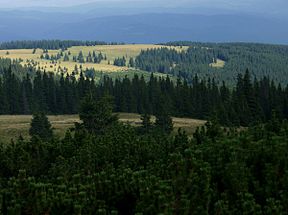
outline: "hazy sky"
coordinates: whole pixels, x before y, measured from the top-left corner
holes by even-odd
[[[0,0],[0,7],[19,7],[26,6],[24,7],[41,6],[57,6],[61,7],[64,6],[68,6],[86,3],[93,2],[97,2],[97,0],[80,0],[82,1],[76,0],[8,0],[10,1],[4,0]]]
[[[145,7],[154,6],[163,7],[202,7],[217,8],[239,10],[250,12],[275,13],[273,14],[282,13],[287,13],[288,7],[288,0],[80,0],[17,0],[0,0],[0,8],[38,7],[43,7],[41,6],[50,7],[63,7],[95,2],[93,3],[106,4],[114,4],[111,2],[116,2],[118,3],[130,1],[133,5],[137,5]]]
[[[279,8],[288,5],[287,0],[104,0],[106,1],[100,0],[8,0],[10,1],[4,0],[0,0],[0,7],[11,7],[28,6],[26,7],[33,6],[60,6],[58,7],[89,3],[94,2],[128,2],[126,1],[135,2],[140,2],[150,4],[151,2],[164,5],[169,4],[182,5],[180,4],[198,5],[211,6],[211,7],[219,5],[219,4],[226,7],[249,6],[254,6],[258,5],[259,7],[268,6],[279,6]]]

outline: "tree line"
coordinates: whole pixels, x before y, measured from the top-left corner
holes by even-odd
[[[14,41],[4,42],[0,43],[0,49],[4,50],[9,49],[37,49],[37,48],[41,49],[56,50],[60,49],[65,50],[73,46],[85,46],[106,45],[113,45],[122,44],[124,43],[119,43],[113,42],[109,43],[101,41],[87,41],[67,40],[27,40],[25,41]]]
[[[83,63],[87,62],[88,63],[97,63],[97,64],[101,63],[102,60],[107,60],[107,57],[105,53],[104,55],[100,52],[97,54],[94,50],[91,54],[90,50],[87,56],[85,60],[85,58],[82,51],[81,50],[78,54],[78,56],[73,56],[72,60],[75,62]],[[65,61],[69,61],[69,54],[65,53],[64,60]]]
[[[29,114],[40,110],[50,114],[73,114],[78,113],[80,101],[88,94],[97,99],[107,93],[113,96],[115,105],[114,112],[142,113],[155,114],[159,109],[159,101],[164,104],[166,111],[172,115],[182,117],[189,117],[201,119],[209,119],[212,117],[217,117],[222,125],[248,126],[252,122],[264,122],[272,118],[273,111],[280,118],[288,118],[288,88],[277,84],[272,80],[266,77],[260,80],[252,79],[248,70],[243,74],[237,75],[237,83],[234,88],[230,88],[223,82],[219,87],[214,79],[201,79],[196,75],[192,80],[192,84],[188,84],[187,81],[179,79],[175,82],[170,76],[158,78],[151,74],[150,79],[146,82],[143,76],[140,77],[136,75],[131,80],[127,77],[120,79],[113,79],[105,76],[100,82],[96,84],[93,78],[88,78],[81,72],[78,81],[73,74],[63,74],[58,78],[52,73],[45,73],[37,72],[33,78],[28,74],[22,78],[17,77],[10,67],[4,72],[0,82],[0,114]]]

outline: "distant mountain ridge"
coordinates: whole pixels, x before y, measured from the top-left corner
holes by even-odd
[[[132,43],[156,43],[179,40],[186,40],[204,42],[254,42],[267,43],[288,44],[288,29],[286,28],[288,21],[272,18],[266,18],[258,15],[242,14],[199,15],[195,14],[151,13],[128,15],[122,15],[102,17],[98,17],[92,13],[84,15],[79,14],[55,12],[23,11],[6,11],[0,13],[0,20],[5,20],[0,22],[0,41],[14,40],[55,39],[89,40],[114,41]]]

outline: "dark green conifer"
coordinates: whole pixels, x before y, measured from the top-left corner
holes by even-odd
[[[79,116],[83,123],[84,128],[91,134],[102,134],[107,128],[111,126],[118,121],[118,116],[114,114],[113,113],[112,97],[106,95],[96,102],[91,96],[87,96],[83,101],[80,108]]]
[[[37,137],[44,141],[48,141],[52,139],[53,137],[53,130],[51,124],[48,119],[46,115],[42,112],[38,113],[34,113],[31,122],[31,126],[29,130],[29,133],[32,138],[35,137]]]

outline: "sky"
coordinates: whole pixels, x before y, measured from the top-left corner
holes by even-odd
[[[267,6],[272,6],[276,7],[279,6],[279,8],[288,5],[287,0],[104,0],[47,0],[8,0],[10,1],[4,0],[0,0],[0,7],[20,7],[27,6],[25,7],[42,6],[51,6],[55,7],[56,6],[60,7],[78,5],[87,3],[108,2],[128,2],[126,1],[135,2],[140,2],[145,5],[145,3],[149,4],[154,3],[165,6],[167,5],[173,5],[173,4],[178,6],[182,4],[194,6],[206,6],[210,5],[211,7],[216,6],[222,5],[224,7],[228,7],[232,8],[237,7],[243,7],[254,6],[258,5],[260,7]]]
[[[112,5],[116,3],[123,3],[129,1],[133,5],[140,7],[161,7],[165,8],[182,7],[188,8],[206,7],[218,9],[224,9],[245,12],[252,12],[272,14],[279,15],[286,15],[288,6],[288,0],[8,0],[0,0],[0,8],[10,8],[33,7],[66,7],[84,4],[89,3],[95,3],[95,7],[99,6],[108,5]]]
[[[0,0],[0,7],[5,8],[10,7],[8,8],[25,7],[44,6],[53,6],[53,7],[57,6],[61,7],[64,6],[68,6],[81,4],[85,3],[96,2],[95,0],[80,0],[82,1],[76,0],[9,0],[11,1],[4,0]]]

